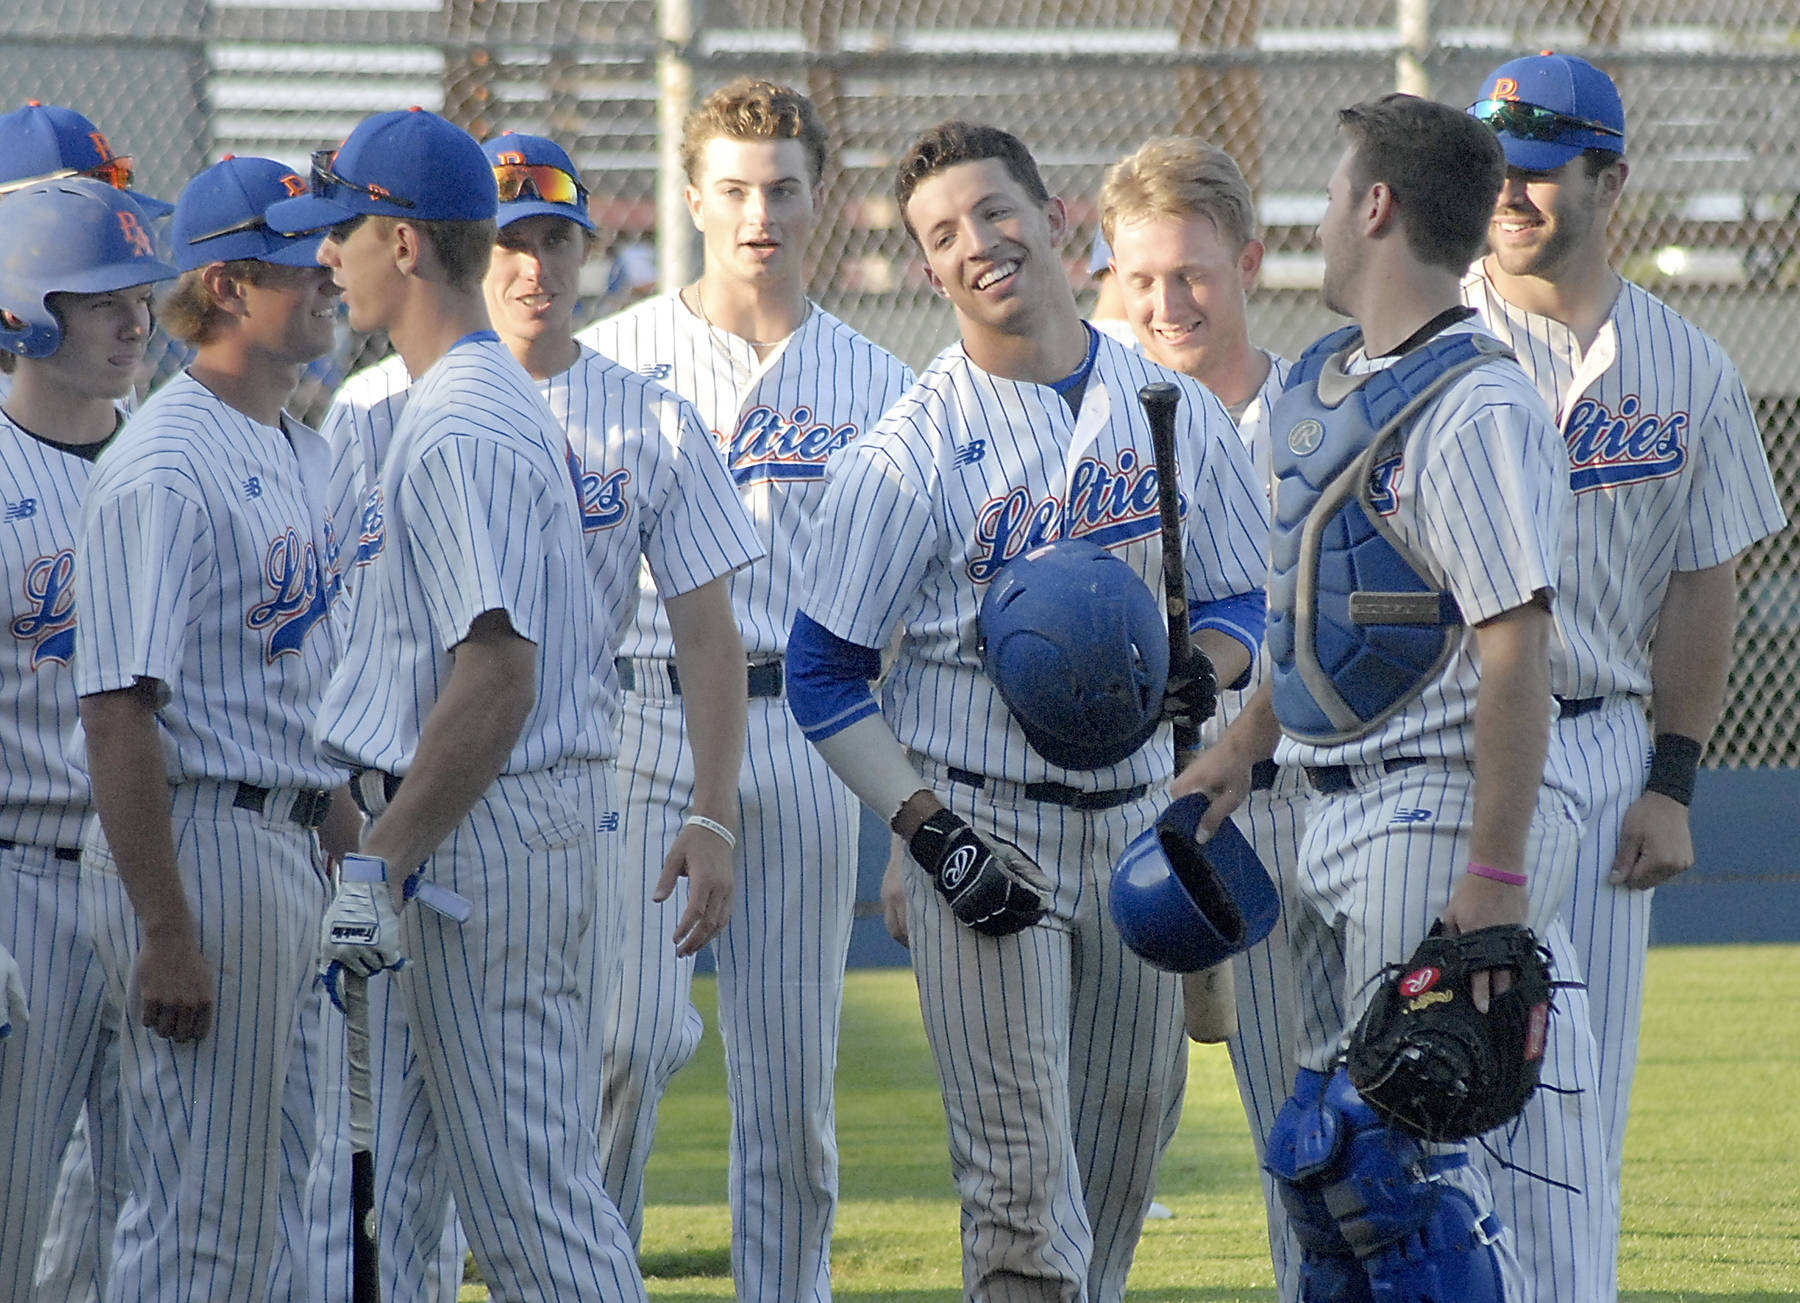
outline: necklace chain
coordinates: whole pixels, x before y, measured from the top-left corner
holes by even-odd
[[[772,340],[758,340],[736,335],[713,323],[705,308],[702,283],[697,280],[692,287],[695,307],[704,324],[712,331],[722,335],[730,335],[757,349],[774,347],[782,343],[788,336]],[[809,301],[801,320],[805,320],[806,315],[810,315],[811,306]]]

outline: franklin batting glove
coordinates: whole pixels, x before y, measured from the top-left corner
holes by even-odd
[[[321,963],[326,969],[335,962],[352,972],[368,977],[387,968],[397,968],[404,962],[398,916],[387,881],[387,864],[382,858],[348,853],[343,857],[338,890],[326,911],[322,927]]]
[[[1021,852],[1002,843],[998,848],[989,845],[962,819],[945,808],[927,818],[908,843],[911,856],[930,876],[960,922],[985,935],[999,937],[1015,934],[1038,922],[1046,912],[1041,896],[1019,876],[1019,869],[1030,862]]]

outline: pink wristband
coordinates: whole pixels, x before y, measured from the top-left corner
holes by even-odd
[[[1470,861],[1466,867],[1466,873],[1512,886],[1525,886],[1528,880],[1525,874],[1501,869]]]

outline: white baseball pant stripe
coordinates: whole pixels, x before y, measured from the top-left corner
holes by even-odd
[[[844,976],[854,911],[859,806],[805,740],[782,698],[750,699],[748,741],[739,784],[739,843],[734,862],[737,884],[730,923],[714,944],[731,1124],[727,1190],[732,1211],[731,1267],[740,1297],[772,1301],[830,1299],[829,1248],[837,1201],[834,1087]],[[614,945],[620,993],[610,1012],[601,1141],[608,1155],[608,1181],[635,1236],[642,1232],[643,1178],[659,1102],[669,1079],[693,1054],[701,1029],[690,1002],[693,962],[675,960],[670,938],[686,893],[656,907],[648,891],[692,801],[692,773],[679,698],[635,692],[626,694],[621,731],[620,776],[625,835],[616,895],[622,905]]]
[[[176,852],[203,954],[218,980],[212,1028],[197,1042],[174,1044],[141,1026],[127,997],[140,943],[137,920],[95,819],[88,824],[81,877],[82,910],[94,927],[95,950],[115,1006],[126,1011],[120,1042],[120,1104],[128,1194],[119,1218],[104,1297],[111,1303],[169,1300],[261,1299],[267,1291],[279,1230],[276,1193],[282,1177],[280,1128],[285,1095],[305,1084],[289,1074],[296,1062],[296,1019],[302,990],[312,977],[325,898],[313,835],[285,819],[293,793],[278,790],[267,802],[271,816],[233,808],[234,784],[192,784],[175,788],[172,805]]]

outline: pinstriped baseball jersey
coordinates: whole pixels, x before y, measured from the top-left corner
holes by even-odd
[[[307,484],[322,489],[327,453],[317,434],[295,422],[280,430],[243,416],[185,373],[173,379],[134,415],[99,463],[84,506],[77,600],[82,627],[75,686],[82,696],[130,687],[141,677],[162,682],[167,706],[159,715],[171,783],[231,779],[270,788],[329,788],[344,780],[343,770],[323,756],[306,732],[337,654],[321,555],[326,549],[324,512],[313,507]]]
[[[1460,759],[1473,754],[1475,701],[1478,682],[1473,625],[1528,603],[1536,592],[1556,589],[1568,500],[1566,460],[1541,399],[1516,363],[1503,359],[1479,366],[1452,381],[1419,412],[1407,430],[1401,455],[1378,463],[1371,474],[1371,501],[1390,527],[1421,556],[1433,582],[1452,592],[1465,622],[1462,640],[1446,666],[1423,692],[1369,732],[1350,741],[1328,745],[1303,744],[1284,736],[1275,755],[1280,764],[1329,765],[1367,763],[1389,755]],[[1358,350],[1345,369],[1355,375],[1391,364],[1391,359],[1367,359]],[[1554,747],[1545,780],[1567,788]],[[1274,438],[1286,438],[1279,404],[1272,429]],[[1442,333],[1477,329],[1465,321]]]
[[[81,500],[94,470],[91,461],[33,438],[0,413],[0,575],[5,576],[4,613],[8,635],[0,655],[0,752],[7,760],[0,782],[0,839],[50,846],[76,846],[89,801],[87,776],[70,752],[69,739],[76,724],[76,691],[71,666],[75,641],[75,548]]]
[[[798,603],[795,580],[822,492],[827,459],[872,426],[913,381],[909,368],[816,304],[790,337],[764,360],[747,341],[701,322],[672,291],[587,328],[576,337],[602,354],[675,391],[694,404],[719,445],[769,560],[736,576],[731,584],[734,609],[747,655],[753,659],[782,654]],[[673,656],[673,643],[657,591],[645,584],[636,623],[620,650],[628,656],[666,659]]]
[[[337,392],[319,430],[332,451],[326,501],[332,542],[326,560],[333,577],[333,616],[346,625],[351,607],[347,599],[381,536],[380,496],[375,493],[378,477],[411,381],[401,357],[397,353],[349,377]]]
[[[1743,383],[1718,343],[1642,288],[1624,280],[1610,314],[1585,356],[1572,329],[1505,301],[1479,264],[1463,282],[1463,300],[1478,310],[1489,329],[1512,347],[1558,421],[1568,449],[1575,516],[1574,545],[1564,554],[1558,604],[1567,650],[1556,690],[1567,697],[1584,698],[1624,692],[1645,697],[1651,688],[1649,646],[1671,571],[1709,568],[1725,561],[1786,524]]]
[[[375,484],[363,501],[354,554],[342,562],[346,571],[368,567],[349,581],[369,587],[350,606],[345,657],[326,691],[317,731],[328,754],[348,764],[403,774],[411,764],[421,723],[449,677],[451,648],[464,639],[476,616],[504,609],[514,630],[538,647],[536,700],[502,773],[525,773],[567,759],[605,759],[605,732],[593,673],[596,601],[584,579],[581,545],[562,433],[527,375],[490,331],[461,339],[411,387]]]
[[[681,595],[759,560],[765,552],[720,456],[694,408],[679,396],[583,345],[578,362],[541,385],[550,408],[568,434],[571,471],[578,486],[589,571],[604,607],[600,626],[605,632],[598,669],[602,679],[609,737],[616,726],[620,695],[613,655],[638,610],[640,562],[661,595]]]
[[[1214,600],[1258,589],[1266,572],[1266,507],[1230,418],[1207,390],[1102,337],[1077,418],[1052,388],[993,377],[971,362],[959,343],[945,350],[867,439],[834,465],[806,565],[813,581],[806,612],[836,635],[863,646],[882,647],[897,623],[908,633],[885,687],[884,713],[902,744],[940,764],[1019,782],[1054,781],[1099,791],[1169,781],[1173,754],[1167,730],[1124,761],[1105,769],[1074,771],[1055,767],[1032,749],[980,664],[976,624],[981,596],[1004,565],[1030,547],[1058,537],[1086,537],[1129,563],[1153,591],[1161,592],[1161,545],[1153,451],[1137,390],[1148,381],[1171,381],[1184,391],[1175,433],[1185,517],[1207,525],[1183,530],[1190,600]]]

